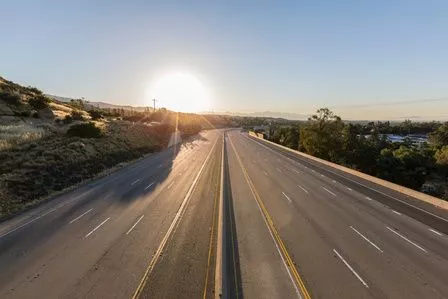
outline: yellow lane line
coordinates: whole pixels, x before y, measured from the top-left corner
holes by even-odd
[[[181,205],[178,210],[172,222],[154,255],[149,264],[139,284],[132,297],[134,299],[139,298],[145,286],[150,275],[163,251],[164,248],[171,234],[176,226],[182,215],[187,206],[192,194],[203,171],[213,152],[218,141],[218,139],[212,147],[195,178],[183,200]]]
[[[260,208],[268,226],[269,230],[271,231],[275,241],[280,249],[287,266],[291,272],[294,278],[294,281],[299,288],[302,296],[306,299],[310,299],[311,297],[304,283],[295,266],[293,261],[288,252],[273,222],[272,218],[268,212],[261,197],[257,191],[248,173],[241,160],[231,139],[229,135],[228,141],[229,140],[239,164],[241,167],[245,178],[250,188],[252,193]]]
[[[212,223],[209,242],[209,248],[207,264],[205,281],[204,286],[203,299],[206,299],[208,286],[209,273],[210,269],[211,259],[212,254],[213,242],[214,238],[213,238],[215,227],[215,218],[217,203],[217,199],[219,196],[219,184],[217,181],[214,197],[213,209],[212,216]]]
[[[229,217],[230,223],[230,229],[232,248],[232,259],[233,265],[235,294],[237,299],[239,298],[239,294],[238,283],[236,268],[237,267],[236,262],[235,255],[236,257],[235,250],[235,243],[234,230],[235,228],[233,218],[230,214],[231,211],[230,200],[227,199],[228,205],[228,211],[227,216]],[[230,190],[229,186],[226,186],[228,191],[229,190]],[[229,184],[229,182],[226,183]]]

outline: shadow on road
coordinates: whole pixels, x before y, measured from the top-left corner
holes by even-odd
[[[238,239],[235,220],[234,209],[229,168],[229,164],[227,162],[227,155],[226,144],[224,144],[225,149],[224,150],[224,203],[225,207],[224,218],[225,216],[224,223],[225,227],[224,229],[227,247],[225,252],[226,254],[226,268],[225,279],[227,283],[226,288],[228,292],[227,298],[243,298],[241,274],[239,256],[238,243]]]
[[[185,142],[149,156],[138,161],[130,164],[106,176],[93,181],[76,189],[60,195],[51,200],[55,202],[55,206],[72,200],[76,200],[63,209],[59,209],[56,217],[51,217],[52,212],[43,212],[49,214],[49,217],[42,218],[38,225],[28,225],[26,230],[20,230],[16,233],[11,234],[2,239],[0,243],[0,255],[12,250],[18,243],[23,248],[27,248],[23,253],[26,254],[28,250],[48,242],[61,226],[67,225],[67,222],[80,215],[80,211],[88,210],[92,202],[98,200],[107,200],[106,205],[112,206],[115,205],[128,205],[138,200],[142,200],[146,198],[155,191],[157,187],[165,182],[168,178],[173,169],[174,162],[178,163],[184,159],[195,159],[187,153],[194,148],[198,147],[200,142],[209,141],[206,137],[200,134],[196,137],[187,139]],[[32,215],[33,211],[25,212],[33,218],[38,217],[42,217],[38,214]],[[16,256],[21,255],[21,252],[14,249]],[[133,186],[132,182],[139,180],[138,185]],[[81,194],[85,194],[77,200],[76,199]],[[26,239],[22,233],[26,233]],[[154,183],[149,187],[147,186],[151,183]],[[144,173],[147,171],[151,173]]]

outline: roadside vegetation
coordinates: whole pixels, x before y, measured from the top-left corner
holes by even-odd
[[[186,137],[197,134],[203,129],[207,129],[212,127],[203,117],[194,114],[176,113],[163,109],[153,111],[149,109],[144,112],[120,109],[100,109],[81,99],[68,102],[61,102],[45,95],[35,87],[24,87],[0,77],[0,219],[7,217],[50,197],[54,193],[83,182],[122,164],[166,148],[173,132],[177,129],[181,131],[181,136]]]
[[[447,182],[448,170],[448,123],[430,122],[412,122],[408,120],[401,123],[379,122],[345,122],[330,110],[325,108],[320,109],[306,121],[291,122],[286,124],[269,123],[257,131],[264,133],[266,138],[274,142],[335,163],[349,167],[374,176],[417,190],[448,200],[448,186]],[[411,138],[412,134],[417,134],[428,141],[417,142]],[[391,141],[387,134],[401,135],[403,137],[397,141]]]

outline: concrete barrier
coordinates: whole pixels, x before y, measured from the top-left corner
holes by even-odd
[[[270,141],[263,138],[259,138],[256,133],[249,131],[249,135],[281,148],[289,151],[295,154],[326,165],[339,170],[366,180],[401,193],[443,209],[448,210],[448,201],[443,200],[418,191],[393,183],[370,175],[363,173],[341,165],[324,160],[284,146],[278,144]]]

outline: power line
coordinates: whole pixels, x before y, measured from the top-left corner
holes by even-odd
[[[156,99],[151,100],[153,101],[153,105],[154,113],[156,110],[156,106],[155,102],[156,104]]]

